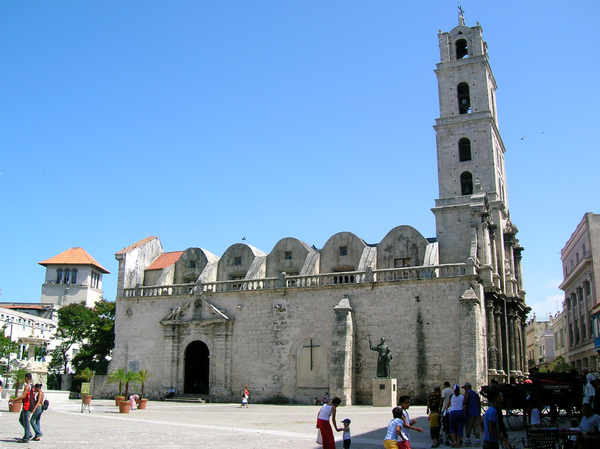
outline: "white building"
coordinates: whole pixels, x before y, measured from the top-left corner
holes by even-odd
[[[12,368],[19,366],[26,368],[34,374],[34,380],[45,384],[46,367],[44,363],[44,357],[35,357],[35,348],[39,346],[44,347],[49,351],[54,347],[52,343],[56,330],[56,322],[53,305],[0,303],[0,326],[4,326],[5,336],[18,343],[19,347],[16,353],[10,354],[9,358],[1,360],[0,363],[8,364]],[[5,376],[4,380],[5,384],[7,380]]]
[[[110,272],[104,268],[82,248],[75,247],[39,263],[46,268],[45,280],[43,285],[40,303],[0,303],[0,326],[5,325],[5,334],[19,344],[19,351],[10,355],[11,367],[24,367],[33,373],[34,381],[46,384],[45,379],[49,358],[35,357],[35,346],[44,346],[48,353],[62,342],[55,338],[58,321],[58,309],[65,305],[83,302],[90,308],[102,298],[102,275]],[[77,345],[73,345],[66,356],[71,360],[76,354],[78,349]],[[5,358],[1,363],[9,363]]]
[[[58,306],[63,306],[73,303],[84,302],[89,308],[102,298],[102,275],[110,272],[104,268],[82,248],[74,247],[38,264],[46,267],[45,281],[42,287],[41,303],[52,303]]]

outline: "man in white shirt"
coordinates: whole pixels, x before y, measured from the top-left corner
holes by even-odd
[[[454,392],[449,382],[445,381],[443,385],[445,387],[442,391],[442,406],[440,410],[440,411],[444,410],[448,407],[450,398],[453,394]]]

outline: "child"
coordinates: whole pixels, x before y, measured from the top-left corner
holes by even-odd
[[[568,449],[572,448],[577,438],[577,435],[569,435],[565,443],[564,448]],[[572,418],[570,422],[571,426],[570,431],[580,431],[579,422],[577,418]]]
[[[401,449],[410,449],[410,438],[409,431],[410,429],[415,430],[420,433],[423,433],[423,428],[418,427],[414,427],[415,422],[416,424],[416,419],[409,419],[408,409],[410,406],[410,400],[409,396],[401,396],[399,402],[400,402],[400,406],[403,412],[403,424],[401,427],[401,434],[400,432],[401,441],[398,441],[398,447]]]
[[[439,447],[440,427],[440,416],[438,412],[438,404],[433,404],[430,409],[430,414],[428,418],[430,427],[430,435],[433,443],[431,447],[435,448]]]
[[[343,420],[342,421],[342,422],[344,426],[342,430],[343,434],[343,449],[349,449],[351,444],[351,435],[349,426],[351,422],[351,420],[347,418]]]
[[[541,415],[540,408],[541,404],[539,400],[535,400],[531,412],[531,426],[534,427],[541,427]]]
[[[392,411],[393,419],[389,422],[386,435],[383,442],[384,449],[398,449],[398,443],[397,441],[401,432],[401,428],[403,424],[403,411],[401,407],[395,407]]]

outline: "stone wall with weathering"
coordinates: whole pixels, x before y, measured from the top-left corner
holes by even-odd
[[[238,393],[246,384],[250,385],[253,401],[268,401],[274,398],[301,403],[312,403],[314,397],[322,397],[333,383],[331,376],[336,367],[331,366],[336,318],[334,308],[345,296],[350,306],[353,329],[350,345],[354,348],[351,377],[354,388],[348,403],[371,404],[371,379],[375,377],[377,353],[369,349],[369,334],[376,345],[383,336],[392,350],[391,375],[398,379],[399,393],[424,398],[434,385],[444,381],[457,382],[469,381],[480,386],[487,367],[481,359],[486,328],[480,291],[472,291],[468,275],[455,278],[326,286],[311,288],[298,288],[157,296],[135,296],[118,298],[116,330],[117,338],[111,368],[129,366],[132,361],[156,374],[146,387],[151,396],[160,396],[172,385],[182,386],[184,374],[183,358],[187,344],[198,339],[206,343],[210,352],[210,383],[214,401],[237,401]],[[306,360],[310,345],[314,347],[314,361],[329,367],[330,379],[326,378],[327,370],[313,381],[317,385],[306,385],[298,376],[305,376],[307,371],[298,366],[298,359]],[[175,324],[157,324],[177,309],[184,310]]]

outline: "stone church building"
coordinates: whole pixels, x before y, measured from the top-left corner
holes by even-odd
[[[163,395],[172,384],[179,392],[209,395],[211,401],[238,401],[245,384],[250,385],[252,401],[290,401],[309,404],[327,391],[342,398],[345,405],[373,403],[372,379],[376,376],[377,353],[370,350],[369,339],[376,345],[383,336],[392,352],[391,377],[397,379],[399,393],[424,398],[440,381],[471,382],[476,389],[494,377],[500,380],[527,375],[525,329],[527,312],[521,267],[521,248],[509,213],[504,156],[506,151],[498,129],[495,95],[496,87],[480,25],[467,27],[461,15],[458,26],[449,32],[439,32],[440,61],[436,68],[439,90],[440,117],[436,121],[439,196],[433,209],[438,237],[427,239],[411,226],[397,226],[373,246],[348,231],[335,234],[318,250],[295,238],[283,238],[267,253],[244,243],[234,243],[219,257],[197,246],[174,252],[164,252],[158,237],[147,237],[115,254],[119,262],[115,346],[111,368],[147,369],[155,374],[145,387],[151,396]]]

